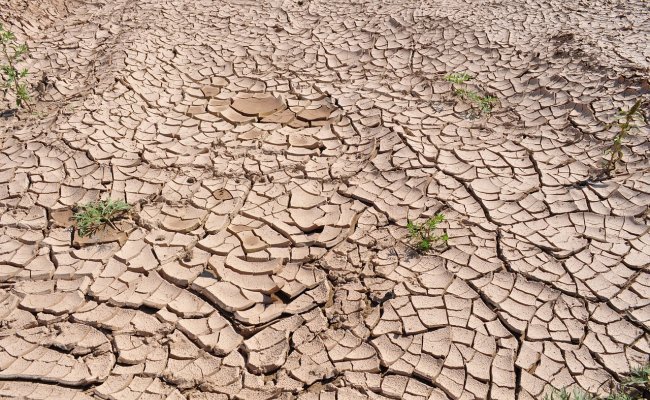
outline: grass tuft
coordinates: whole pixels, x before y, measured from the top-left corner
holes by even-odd
[[[117,229],[113,222],[118,218],[131,209],[131,206],[122,200],[114,200],[108,199],[76,206],[76,211],[73,217],[77,223],[79,237],[88,237],[93,235],[98,229],[107,224]]]
[[[623,379],[620,384],[615,385],[614,389],[605,397],[596,397],[578,388],[574,389],[572,393],[568,392],[565,388],[559,390],[553,389],[543,397],[544,400],[638,400],[650,398],[650,364],[646,364],[638,367],[632,368],[628,376]]]
[[[560,390],[555,389],[549,393],[544,396],[544,400],[595,400],[592,395],[580,389],[576,388],[571,392],[569,392],[564,388]]]

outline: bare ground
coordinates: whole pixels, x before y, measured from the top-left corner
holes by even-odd
[[[408,399],[539,399],[553,387],[575,386],[600,395],[637,365],[648,363],[650,351],[650,129],[643,125],[624,141],[624,160],[609,177],[601,173],[617,112],[650,95],[650,12],[646,1],[381,1],[260,1],[172,0],[56,1],[3,0],[0,17],[32,50],[28,63],[35,109],[0,119],[0,398],[59,399]],[[101,198],[123,199],[135,206],[131,216],[92,240],[77,237],[70,218],[73,206]],[[414,251],[406,229],[407,220],[421,220],[444,212],[449,241],[424,254]],[[497,98],[489,114],[453,93],[460,87]],[[455,86],[443,79],[451,72],[466,72],[475,79]],[[11,95],[0,106],[10,109]]]

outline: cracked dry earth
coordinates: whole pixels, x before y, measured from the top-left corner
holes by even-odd
[[[649,129],[643,126],[627,139],[624,160],[609,179],[593,179],[616,130],[608,127],[618,112],[650,94],[649,12],[645,1],[431,1],[346,1],[146,0],[48,1],[3,0],[0,17],[32,50],[28,63],[37,111],[0,119],[0,397],[26,399],[305,399],[534,399],[555,387],[577,386],[601,395],[634,366],[648,362],[650,330]],[[90,239],[76,237],[70,218],[73,205],[108,197],[135,205],[130,217]],[[443,211],[449,242],[424,255],[411,250],[405,226],[408,219],[424,219]],[[475,77],[468,86],[498,98],[491,114],[483,114],[455,95],[445,74],[465,70]]]

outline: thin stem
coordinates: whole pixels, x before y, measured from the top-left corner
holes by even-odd
[[[20,78],[18,70],[14,67],[14,59],[16,56],[16,51],[14,47],[14,56],[10,58],[8,51],[9,44],[2,41],[3,48],[3,52],[8,64],[9,68],[14,74],[13,82],[15,93],[17,97],[16,102],[18,106],[25,104],[31,112],[31,106],[28,101],[19,97],[20,90],[19,87],[19,80]]]
[[[642,102],[639,98],[632,107],[625,114],[624,122],[619,122],[618,124],[620,131],[614,138],[613,144],[611,150],[611,155],[607,167],[610,173],[616,168],[616,164],[623,159],[622,142],[627,136],[632,127],[632,123],[636,115],[639,111]]]

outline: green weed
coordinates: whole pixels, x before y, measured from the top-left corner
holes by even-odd
[[[15,65],[22,60],[27,53],[28,55],[29,50],[26,44],[17,44],[15,35],[11,31],[5,30],[2,24],[0,24],[0,44],[4,63],[0,65],[0,70],[2,71],[4,83],[3,87],[5,96],[8,90],[13,90],[16,100],[16,105],[19,107],[26,106],[31,109],[29,103],[30,97],[26,82],[22,84],[22,79],[26,77],[29,73],[27,69],[18,70]]]
[[[80,237],[92,236],[98,229],[107,224],[116,229],[113,221],[131,209],[131,206],[122,200],[109,200],[97,201],[77,206],[76,211],[73,217],[77,223],[78,233]]]
[[[469,89],[464,85],[466,87],[454,87],[454,94],[462,99],[471,103],[479,109],[482,114],[489,114],[492,110],[493,106],[497,99],[495,97],[487,95],[482,95],[475,91]],[[454,84],[455,85],[461,85],[468,81],[473,80],[472,76],[466,73],[453,72],[445,76],[445,80]]]
[[[571,394],[565,388],[560,390],[554,389],[543,397],[544,400],[638,400],[650,398],[650,363],[636,368],[632,368],[628,376],[622,379],[621,383],[616,385],[614,389],[606,396],[602,397],[595,397],[588,393],[576,388]]]
[[[619,386],[617,391],[605,399],[607,400],[634,400],[643,398],[645,399],[650,398],[650,363],[632,368],[629,375],[623,379]]]
[[[446,75],[444,79],[449,82],[457,84],[461,84],[468,81],[472,79],[472,78],[469,74],[465,73],[451,73],[447,75]]]
[[[638,99],[635,103],[628,111],[620,110],[618,114],[618,118],[616,122],[609,125],[608,127],[615,125],[617,125],[619,131],[614,137],[610,146],[605,152],[611,154],[606,166],[607,171],[611,174],[615,169],[618,162],[622,161],[623,155],[622,142],[629,134],[631,130],[646,122],[641,111],[642,100]]]
[[[407,229],[412,240],[415,241],[417,248],[421,251],[425,252],[431,249],[435,243],[441,241],[445,243],[449,240],[448,234],[445,232],[439,236],[434,233],[436,230],[439,224],[445,220],[444,214],[439,213],[434,216],[423,223],[419,224],[409,220],[407,223]]]
[[[616,392],[616,393],[611,394],[604,398],[604,400],[639,400],[642,398],[640,397],[633,397],[625,393]]]
[[[568,392],[565,387],[561,390],[555,389],[545,395],[543,399],[546,400],[595,400],[592,395],[589,394],[582,390],[575,388],[572,392]]]
[[[465,100],[467,100],[474,104],[479,108],[482,113],[488,114],[492,111],[493,105],[496,101],[496,97],[490,96],[482,96],[474,91],[463,89],[456,89],[454,92],[455,94]]]
[[[625,386],[634,386],[643,385],[648,386],[650,383],[650,364],[647,365],[635,367],[631,369],[629,377],[623,380],[622,385]]]

